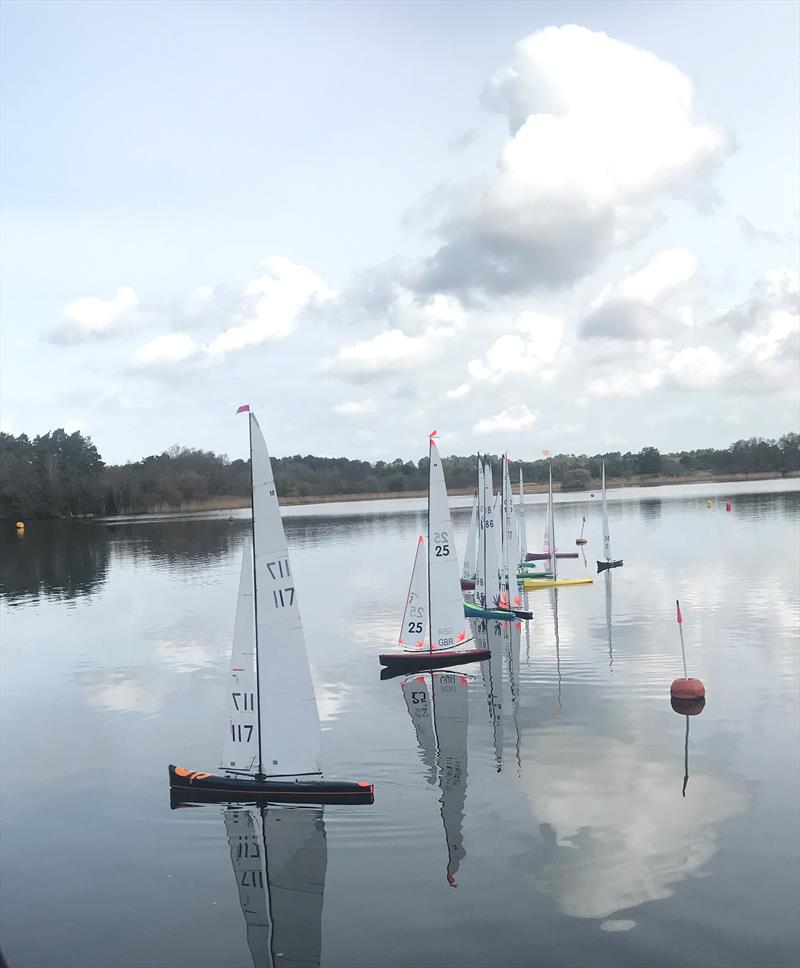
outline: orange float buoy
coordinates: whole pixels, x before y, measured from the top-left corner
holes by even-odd
[[[725,508],[728,513],[732,510],[732,505],[730,501],[726,501],[726,503]]]
[[[682,625],[682,617],[679,600],[676,600],[677,621],[679,626],[684,673],[684,677],[673,681],[670,690],[671,698],[682,701],[696,701],[705,697],[705,689],[701,680],[688,677],[686,665],[685,648]]]
[[[17,521],[15,526],[17,531],[24,531],[25,527],[24,522],[20,521]]]

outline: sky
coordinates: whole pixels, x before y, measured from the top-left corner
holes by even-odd
[[[724,446],[741,437],[772,437],[800,429],[800,4],[788,2],[396,3],[5,2],[0,9],[0,428],[32,436],[61,426],[90,435],[108,464],[140,459],[177,443],[242,457],[247,449],[246,422],[233,416],[239,403],[253,406],[275,456],[299,453],[379,460],[422,457],[430,430],[438,429],[443,453],[510,452],[512,458],[535,458],[544,449],[573,453]]]

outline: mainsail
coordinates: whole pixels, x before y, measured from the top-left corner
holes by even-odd
[[[527,550],[527,540],[524,497],[523,471],[520,467],[519,478],[519,490],[518,509],[519,531],[519,559],[522,563],[526,560]]]
[[[508,458],[506,454],[503,461],[503,527],[504,571],[506,576],[507,604],[510,608],[520,606],[521,602],[517,580],[517,575],[519,562],[518,555],[518,541],[516,537],[513,499],[508,464]]]
[[[444,475],[441,460],[435,440],[431,435],[429,450],[428,541],[428,607],[430,627],[430,646],[432,651],[457,647],[466,641],[467,637],[464,603]]]
[[[261,762],[266,776],[321,774],[319,718],[293,578],[269,454],[256,417],[250,413],[255,581],[255,602]]]

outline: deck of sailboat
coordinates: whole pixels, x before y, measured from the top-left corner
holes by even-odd
[[[370,804],[374,802],[374,786],[366,781],[334,781],[317,778],[277,778],[258,781],[254,779],[193,772],[181,769],[169,764],[170,800],[172,809],[184,803],[219,803],[223,802],[254,803],[291,803],[302,804],[365,803]]]

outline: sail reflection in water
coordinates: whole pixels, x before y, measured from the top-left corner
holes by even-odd
[[[428,781],[434,783],[437,775],[441,793],[441,814],[447,845],[448,856],[446,872],[448,884],[457,887],[455,876],[466,853],[463,844],[463,822],[467,774],[468,678],[461,674],[449,671],[434,671],[408,678],[400,685],[414,726],[422,760],[428,770]]]
[[[321,956],[321,924],[327,857],[326,838],[322,807],[274,807],[226,808],[224,817],[241,907],[247,927],[247,940],[255,968],[273,968],[293,966],[300,968],[319,968]]]

